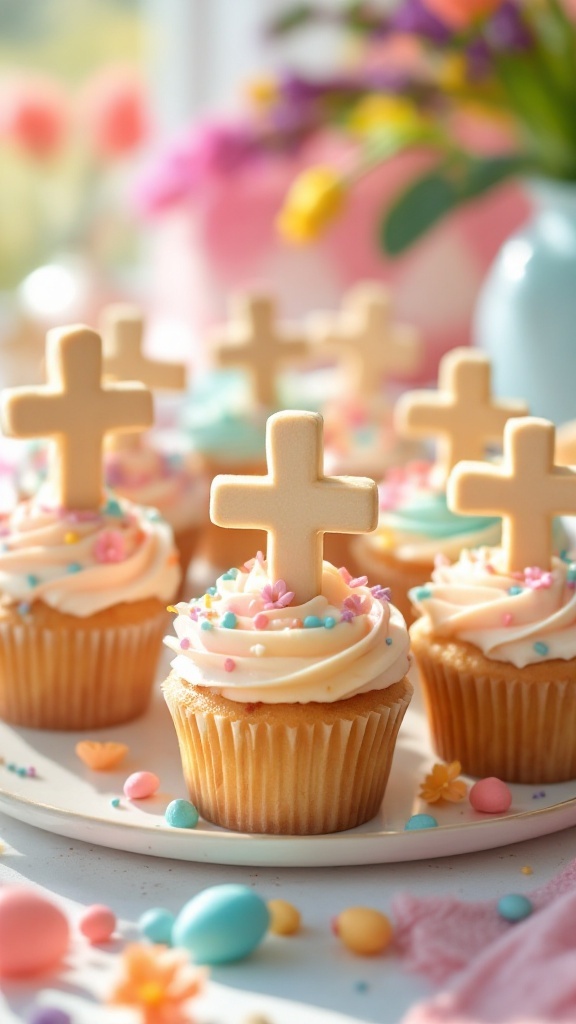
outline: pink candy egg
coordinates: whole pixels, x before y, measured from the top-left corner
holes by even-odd
[[[512,795],[508,786],[501,780],[495,777],[488,777],[475,783],[470,790],[469,799],[472,806],[475,810],[484,813],[492,814],[505,813],[510,808],[512,801]]]
[[[160,786],[160,780],[154,773],[147,771],[140,771],[132,774],[127,778],[124,784],[123,791],[126,797],[133,800],[144,799],[150,797],[156,793]]]
[[[44,897],[32,890],[20,887],[5,887],[0,890],[0,977],[11,978],[35,976],[56,968],[68,950],[70,933],[68,920],[60,909]]]
[[[92,944],[97,944],[104,943],[110,940],[116,928],[116,917],[112,910],[104,905],[91,905],[83,913],[79,921],[79,930],[88,940]]]

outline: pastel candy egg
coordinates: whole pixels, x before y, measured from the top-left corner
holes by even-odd
[[[7,887],[0,890],[0,977],[30,977],[56,968],[68,950],[70,933],[68,921],[63,912],[49,900],[34,891],[19,887]]]
[[[140,771],[132,774],[127,778],[124,784],[123,790],[126,797],[133,800],[145,799],[154,795],[158,790],[160,786],[160,780],[154,773],[147,771]]]
[[[175,920],[175,916],[171,912],[164,908],[151,908],[142,914],[138,922],[138,927],[140,934],[154,943],[170,945],[172,940],[172,931]]]
[[[469,794],[470,803],[475,810],[482,813],[493,814],[505,813],[510,808],[512,801],[512,795],[508,786],[501,780],[495,777],[488,777],[475,783],[471,788]]]
[[[190,829],[195,828],[199,820],[199,814],[197,809],[190,801],[183,799],[175,799],[168,804],[165,813],[165,819],[168,825],[177,828],[186,828]]]
[[[92,944],[106,943],[110,940],[116,928],[116,917],[112,910],[106,906],[97,904],[88,907],[83,913],[79,921],[79,930],[88,940]]]
[[[363,907],[352,907],[340,913],[335,922],[335,932],[341,940],[350,950],[359,955],[370,956],[380,954],[390,943],[393,932],[391,923],[385,915],[375,909]]]
[[[216,965],[238,960],[249,955],[262,940],[268,929],[270,917],[266,904],[251,888],[235,884],[226,884],[208,888],[194,897],[183,907],[176,920],[172,933],[173,946],[185,948],[191,955],[195,963],[207,965]]]
[[[269,929],[271,933],[284,936],[296,934],[300,930],[301,920],[300,912],[293,905],[286,901],[281,899],[276,899],[268,901],[267,905],[270,916],[270,920]]]
[[[423,813],[411,815],[405,825],[405,830],[417,830],[433,828],[438,826],[438,822],[433,816]]]

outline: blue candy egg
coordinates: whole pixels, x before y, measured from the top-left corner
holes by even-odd
[[[433,816],[423,813],[412,815],[405,825],[405,830],[417,830],[433,828],[438,826],[438,822]]]
[[[248,956],[262,940],[269,926],[269,913],[266,903],[250,888],[236,884],[226,884],[212,887],[201,892],[190,900],[178,915],[172,931],[172,945],[187,949],[196,964],[211,965],[227,963]]]
[[[138,927],[140,934],[147,938],[154,943],[170,945],[175,917],[171,912],[164,908],[151,908],[143,913],[138,921]]]
[[[533,911],[533,906],[530,900],[526,897],[520,894],[509,894],[500,898],[497,906],[498,914],[504,919],[510,922],[517,922],[522,920],[529,916]]]

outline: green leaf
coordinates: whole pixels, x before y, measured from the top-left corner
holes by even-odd
[[[525,158],[514,155],[504,157],[464,159],[452,160],[427,173],[408,186],[391,205],[385,214],[379,229],[380,244],[388,255],[397,256],[405,251],[443,218],[459,206],[485,193],[512,175],[526,168]]]
[[[316,20],[318,13],[315,3],[298,3],[281,12],[277,16],[272,18],[267,22],[266,29],[267,33],[273,37],[284,35],[302,27],[309,22]]]

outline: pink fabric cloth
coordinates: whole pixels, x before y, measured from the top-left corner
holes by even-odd
[[[396,941],[407,959],[407,965],[437,982],[450,979],[449,987],[408,1014],[402,1024],[553,1024],[576,1023],[576,864],[574,860],[568,868],[530,896],[536,912],[523,922],[513,925],[498,919],[495,900],[484,903],[466,904],[456,900],[424,899],[402,896],[395,901]]]

